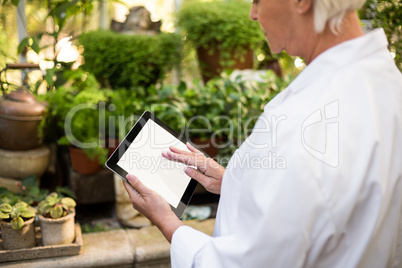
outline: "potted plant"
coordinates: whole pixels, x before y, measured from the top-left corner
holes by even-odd
[[[34,247],[36,244],[35,230],[34,221],[36,213],[36,209],[30,206],[26,202],[20,201],[13,206],[7,203],[3,203],[0,205],[1,233],[3,241],[3,247],[10,250]]]
[[[100,103],[106,103],[109,98],[107,90],[101,90],[95,87],[90,87],[81,89],[74,87],[61,87],[56,91],[48,92],[46,99],[48,101],[51,116],[57,120],[58,126],[65,133],[62,137],[58,139],[58,145],[68,145],[71,162],[73,169],[82,174],[87,175],[96,173],[101,168],[100,163],[104,163],[107,158],[108,150],[98,142],[104,138],[100,132],[100,119],[101,109]]]
[[[263,34],[259,27],[258,23],[250,20],[248,16],[248,12],[250,7],[248,2],[243,0],[232,0],[224,1],[220,0],[208,1],[201,1],[197,0],[193,1],[184,2],[177,14],[177,25],[185,31],[186,41],[190,41],[196,50],[199,58],[202,76],[205,82],[215,76],[219,76],[223,69],[248,69],[253,67],[253,50],[261,46],[265,41]]]
[[[76,203],[71,197],[60,197],[54,192],[50,194],[42,201],[38,204],[39,216],[43,245],[47,246],[49,245],[64,244],[68,244],[73,242],[75,238],[75,209]]]

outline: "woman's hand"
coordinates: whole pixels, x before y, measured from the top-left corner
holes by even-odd
[[[130,174],[126,177],[129,182],[124,181],[124,185],[126,190],[130,197],[130,201],[133,205],[134,208],[150,220],[154,224],[159,228],[169,242],[170,242],[173,234],[176,229],[183,225],[183,224],[177,217],[171,209],[169,205],[160,195],[155,192],[144,186],[138,178]]]
[[[162,153],[162,156],[169,160],[184,163],[184,164],[197,167],[197,169],[191,167],[187,167],[185,171],[186,174],[197,181],[206,188],[206,190],[212,193],[216,194],[220,194],[222,179],[225,169],[214,160],[212,158],[208,158],[201,152],[192,146],[191,144],[187,143],[186,145],[190,152],[178,149],[174,147],[170,147],[170,151]]]

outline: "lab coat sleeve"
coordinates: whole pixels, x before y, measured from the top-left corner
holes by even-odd
[[[321,232],[321,237],[330,237],[330,233],[322,235],[327,232],[325,217],[318,218],[317,215],[322,215],[322,211],[317,202],[317,188],[303,180],[280,178],[267,179],[251,173],[251,178],[243,188],[242,196],[236,224],[236,230],[233,234],[219,237],[210,237],[188,227],[181,227],[173,234],[171,253],[172,267],[303,267],[311,241],[310,232],[314,227]]]
[[[172,259],[172,267],[192,267],[194,257],[206,244],[212,240],[212,237],[209,236],[188,226],[182,226],[174,232],[172,239],[171,252],[171,256],[175,256]]]

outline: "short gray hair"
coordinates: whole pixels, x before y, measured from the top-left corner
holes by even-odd
[[[324,30],[327,23],[333,33],[338,33],[344,16],[347,12],[358,9],[362,7],[366,0],[313,0],[314,10],[314,20],[315,32],[320,33]]]

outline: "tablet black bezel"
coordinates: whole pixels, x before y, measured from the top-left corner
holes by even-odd
[[[116,164],[119,160],[124,154],[134,140],[140,132],[149,119],[153,120],[157,124],[167,131],[175,137],[184,143],[189,142],[185,137],[177,132],[171,128],[158,118],[149,111],[145,111],[126,136],[106,162],[105,166],[118,175],[123,179],[127,181],[126,177],[128,173]],[[196,187],[198,182],[192,178],[191,179],[177,207],[176,208],[169,204],[173,212],[180,218],[191,199]]]

